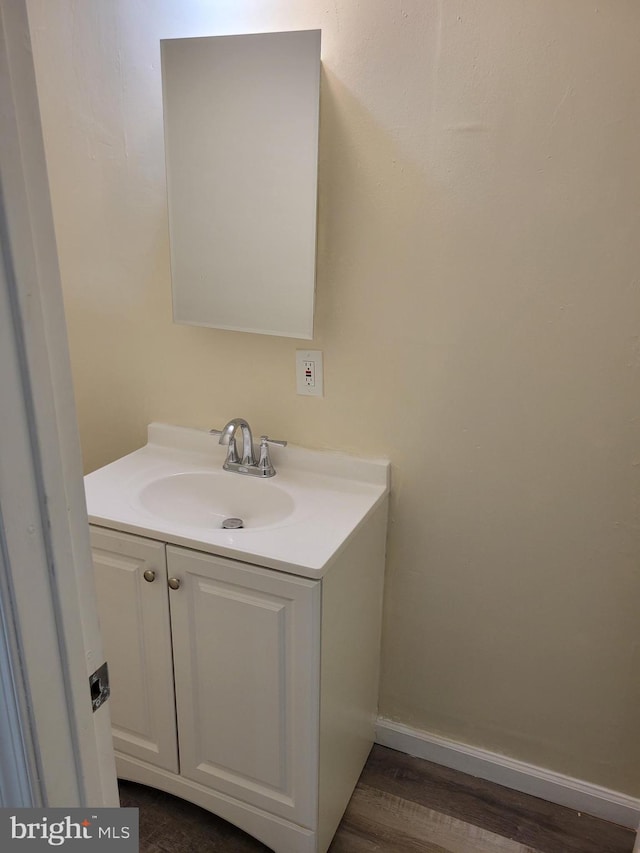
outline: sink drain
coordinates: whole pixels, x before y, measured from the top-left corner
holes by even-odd
[[[242,519],[235,517],[231,517],[225,519],[222,523],[222,529],[239,529],[244,527],[244,523]]]

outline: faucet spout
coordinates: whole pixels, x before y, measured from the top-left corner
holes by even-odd
[[[227,458],[227,462],[239,463],[244,466],[255,466],[256,462],[254,454],[252,433],[248,422],[242,418],[234,418],[227,423],[221,432],[218,443],[231,446]],[[239,428],[241,430],[242,440],[242,456],[241,461],[238,457],[236,442],[236,434]]]

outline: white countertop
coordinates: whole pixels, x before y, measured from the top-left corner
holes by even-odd
[[[330,451],[313,451],[294,446],[271,449],[271,457],[278,474],[266,480],[221,470],[228,449],[205,431],[152,423],[148,429],[148,443],[140,449],[86,476],[85,488],[89,521],[94,524],[311,578],[321,578],[360,524],[385,500],[389,490],[389,462],[385,460],[368,460]],[[270,496],[281,498],[287,509],[287,516],[271,521],[266,511],[263,527],[258,523],[236,530],[226,530],[218,526],[190,525],[184,513],[156,515],[141,498],[150,485],[166,477],[215,472],[216,489],[224,494],[225,484],[229,482],[229,492],[247,492],[253,503],[262,501],[262,487],[267,510]],[[231,515],[242,515],[241,511],[234,506]]]

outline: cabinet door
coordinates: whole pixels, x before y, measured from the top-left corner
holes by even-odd
[[[319,653],[320,583],[169,545],[167,552],[169,576],[180,580],[180,588],[170,592],[181,775],[254,806],[311,828],[315,825],[318,760]]]
[[[100,625],[108,663],[111,687],[111,715],[115,750],[174,772],[178,772],[177,743],[165,548],[164,544],[123,533],[92,527],[91,540],[96,583]],[[150,582],[144,579],[145,571],[153,572],[155,576]]]

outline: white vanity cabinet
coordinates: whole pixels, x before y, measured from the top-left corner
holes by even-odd
[[[113,735],[119,776],[168,791],[204,807],[254,835],[278,853],[324,853],[328,847],[371,747],[376,713],[386,506],[385,500],[352,537],[322,579],[313,579],[93,525],[91,532],[101,625],[111,679]]]

